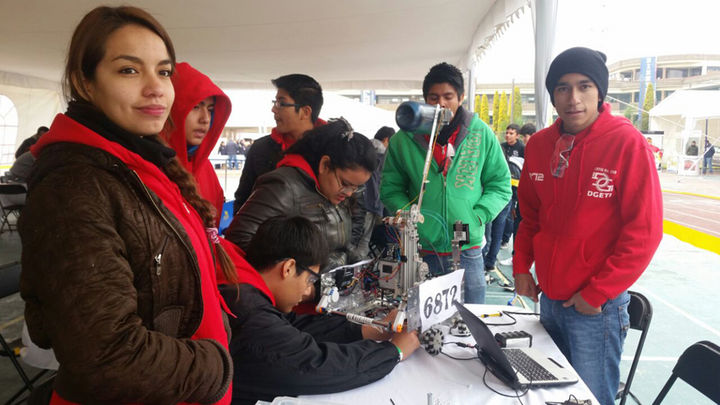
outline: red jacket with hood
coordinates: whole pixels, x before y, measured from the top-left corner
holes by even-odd
[[[562,178],[553,177],[550,165],[556,141],[561,136],[562,120],[558,119],[552,126],[535,134],[528,143],[518,191],[520,209],[523,216],[516,238],[513,262],[514,274],[527,274],[534,261],[540,288],[550,299],[567,300],[578,291],[590,305],[598,307],[629,288],[645,270],[653,256],[662,237],[662,196],[653,154],[646,140],[625,118],[613,116],[610,111],[610,104],[605,103],[595,123],[576,135],[568,166]]]
[[[177,185],[173,182],[156,166],[117,143],[108,140],[82,125],[60,113],[55,119],[49,132],[33,147],[32,152],[37,156],[44,147],[59,142],[68,142],[82,144],[103,150],[117,157],[138,175],[142,182],[160,198],[163,203],[182,225],[188,236],[197,259],[201,280],[203,303],[203,316],[200,324],[192,338],[196,339],[207,338],[215,340],[227,348],[229,343],[222,318],[224,302],[218,291],[213,257],[202,220],[195,210],[183,198]],[[69,404],[55,393],[51,404]],[[228,390],[224,398],[219,403],[230,403],[231,390]]]
[[[220,221],[224,200],[224,193],[212,164],[208,159],[214,149],[217,142],[231,113],[231,103],[229,97],[205,75],[195,69],[187,63],[177,63],[172,79],[175,91],[175,99],[171,112],[173,127],[165,130],[162,135],[176,152],[178,158],[188,171],[192,173],[198,184],[200,195],[211,203],[217,209],[217,221]],[[215,99],[215,107],[209,131],[193,155],[189,157],[185,131],[186,117],[197,104],[212,95]]]

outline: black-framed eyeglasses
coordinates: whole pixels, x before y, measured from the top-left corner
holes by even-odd
[[[365,190],[365,185],[346,185],[343,180],[341,180],[337,173],[337,170],[334,170],[334,174],[339,187],[340,187],[340,193],[350,193],[352,194],[359,193]]]
[[[299,269],[298,274],[301,272],[306,271],[310,273],[310,274],[307,280],[308,285],[312,285],[316,283],[320,278],[320,274],[315,272],[311,269],[308,267],[301,265],[296,261],[296,269]]]
[[[283,107],[300,107],[301,105],[297,103],[288,103],[283,101],[277,100],[272,100],[272,104],[273,106],[278,108]]]
[[[570,134],[563,134],[556,140],[554,151],[551,160],[551,174],[558,179],[564,177],[565,172],[569,164],[569,157],[574,144],[575,136]]]

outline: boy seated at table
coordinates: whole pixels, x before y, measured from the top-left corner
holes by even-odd
[[[361,326],[348,321],[343,317],[331,315],[297,315],[291,311],[311,289],[328,257],[328,248],[324,237],[313,223],[302,217],[276,217],[268,220],[259,227],[248,247],[246,258],[251,268],[238,268],[239,285],[221,285],[221,292],[236,319],[230,317],[232,336],[229,346],[234,365],[233,390],[233,403],[254,403],[258,400],[270,400],[277,396],[332,393],[352,389],[375,381],[387,375],[399,361],[409,356],[419,345],[416,332],[389,333],[368,325]],[[396,313],[392,313],[384,320],[392,322]]]

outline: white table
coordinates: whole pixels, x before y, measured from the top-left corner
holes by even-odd
[[[300,397],[298,403],[304,403],[382,405],[428,405],[428,392],[433,394],[433,405],[461,404],[466,405],[519,404],[518,399],[503,397],[494,393],[483,384],[484,365],[478,359],[461,361],[452,359],[444,355],[431,356],[420,347],[411,357],[397,365],[388,376],[372,384],[348,391],[332,394],[305,396]],[[523,330],[533,335],[533,347],[540,349],[566,367],[571,367],[540,323],[539,316],[513,315],[517,320],[517,324],[512,326],[489,326],[493,334],[501,331]],[[548,401],[565,401],[571,393],[580,400],[591,399],[594,405],[598,402],[581,379],[577,384],[548,389],[532,389],[519,399],[526,405],[541,405]],[[523,311],[517,307],[473,304],[466,306],[476,314],[496,313],[503,310],[515,312]],[[477,355],[474,349],[461,348],[455,345],[445,345],[442,351],[456,357],[470,357]],[[486,376],[486,383],[497,391],[509,395],[515,395],[514,391],[503,384],[493,375],[488,372]],[[485,318],[486,323],[505,323],[512,320],[506,316]],[[446,334],[445,341],[454,341],[473,342],[473,338],[459,338]]]

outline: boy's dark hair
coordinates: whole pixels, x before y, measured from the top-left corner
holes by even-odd
[[[512,129],[516,131],[516,133],[519,133],[520,129],[521,129],[519,125],[514,123],[510,123],[506,128],[506,131],[510,129]]]
[[[370,140],[363,135],[352,131],[351,127],[343,118],[335,120],[331,120],[326,124],[307,131],[303,137],[286,150],[285,154],[300,154],[308,163],[317,177],[319,170],[320,159],[325,155],[329,156],[332,168],[349,169],[363,168],[372,173],[377,168],[377,154]]]
[[[312,110],[311,119],[314,124],[317,121],[323,104],[323,98],[322,89],[319,83],[310,76],[302,74],[290,74],[271,80],[272,84],[278,89],[282,89],[288,92],[289,96],[293,98],[295,104],[299,104],[295,107],[296,113],[303,106],[310,106]]]
[[[290,217],[279,216],[268,219],[259,226],[248,247],[246,260],[259,272],[266,271],[281,260],[289,258],[294,258],[300,267],[308,267],[318,265],[321,269],[325,267],[329,253],[328,245],[325,237],[317,226],[308,219],[300,216]]]
[[[386,126],[382,126],[376,133],[374,137],[374,139],[376,139],[382,141],[388,138],[389,138],[395,134],[395,130],[393,128]]]
[[[521,135],[533,135],[536,131],[536,126],[532,123],[526,123],[520,128],[519,133]]]
[[[457,91],[458,100],[464,93],[464,80],[461,71],[456,67],[445,62],[442,62],[432,67],[424,79],[423,84],[423,97],[427,100],[427,95],[431,87],[436,84],[443,83],[448,83]]]

